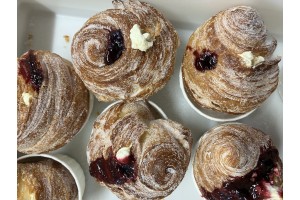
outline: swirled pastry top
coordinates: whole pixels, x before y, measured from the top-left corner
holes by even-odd
[[[47,152],[58,148],[69,142],[74,135],[79,131],[88,117],[89,103],[89,93],[83,83],[75,72],[70,62],[53,53],[46,51],[36,51],[30,50],[22,55],[18,60],[17,93],[17,107],[18,111],[17,116],[17,135],[18,151],[25,153],[36,153]]]
[[[195,181],[203,196],[207,199],[213,200],[224,199],[282,199],[282,163],[277,150],[272,144],[270,137],[262,132],[247,125],[235,123],[237,124],[224,124],[216,127],[208,131],[200,138],[193,163],[193,170]]]
[[[56,199],[65,200],[74,200],[78,199],[78,190],[74,179],[69,171],[63,166],[59,163],[50,159],[45,159],[37,162],[23,163],[17,163],[17,200],[52,200]]]
[[[189,163],[191,150],[192,140],[191,133],[188,129],[173,121],[159,118],[160,117],[146,101],[139,101],[134,103],[118,103],[110,108],[99,116],[95,121],[88,147],[87,157],[90,168],[90,174],[100,183],[105,185],[121,199],[161,199],[168,195],[179,185],[185,174]]]
[[[179,42],[177,34],[171,23],[157,10],[147,3],[136,1],[138,0],[114,0],[113,4],[115,8],[101,12],[90,18],[74,36],[72,44],[72,58],[76,71],[89,89],[94,93],[98,100],[103,101],[112,101],[121,99],[132,100],[139,100],[148,98],[149,96],[163,87],[170,78],[174,68],[175,55]],[[150,43],[146,51],[144,45],[141,51],[131,47],[135,46],[137,41],[130,40],[138,37],[134,33],[138,32],[136,28],[142,32],[140,36]]]
[[[216,15],[212,17],[196,30],[191,36],[188,42],[182,65],[183,80],[185,89],[190,97],[200,106],[222,112],[236,114],[245,113],[254,109],[267,99],[276,88],[278,83],[278,64],[281,58],[271,58],[278,42],[269,34],[263,21],[255,9],[245,6],[238,6],[220,12]]]

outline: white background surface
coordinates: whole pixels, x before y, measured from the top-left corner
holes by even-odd
[[[180,48],[177,53],[175,69],[174,73],[171,79],[163,89],[153,96],[150,99],[163,109],[169,118],[183,124],[192,131],[195,144],[202,134],[209,129],[219,123],[208,120],[198,114],[187,104],[180,90],[178,77],[185,46],[191,33],[207,19],[221,10],[237,5],[251,5],[260,12],[269,30],[278,39],[278,46],[275,54],[282,56],[282,1],[266,0],[262,2],[258,0],[238,1],[188,0],[184,1],[168,0],[162,1],[156,0],[154,1],[147,1],[163,12],[166,17],[171,20],[178,32],[181,42]],[[73,1],[69,0],[60,1],[56,0],[51,1],[42,0],[38,1],[18,1],[18,57],[29,49],[36,49],[49,50],[71,61],[70,47],[73,35],[79,30],[87,19],[96,13],[112,7],[110,0]],[[118,199],[109,190],[97,184],[89,174],[86,159],[86,148],[91,131],[93,122],[98,115],[109,103],[94,101],[94,109],[86,126],[70,143],[53,153],[62,153],[71,156],[80,163],[86,176],[86,189],[83,199],[91,200],[94,199]],[[282,100],[277,89],[264,104],[247,118],[238,121],[252,126],[270,134],[282,157],[283,114],[282,111]],[[200,199],[198,192],[193,183],[192,176],[191,165],[190,165],[185,177],[180,185],[166,200],[195,199]],[[64,38],[64,34],[70,36],[70,41],[66,42]],[[281,70],[283,61],[280,64]]]

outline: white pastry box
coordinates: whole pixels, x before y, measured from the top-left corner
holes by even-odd
[[[184,98],[179,86],[179,72],[181,63],[188,39],[192,32],[204,22],[212,16],[222,10],[239,5],[248,5],[254,7],[259,12],[265,23],[270,33],[277,39],[278,43],[277,49],[274,54],[282,57],[283,11],[283,1],[277,0],[229,0],[225,1],[219,0],[166,0],[162,1],[156,0],[145,0],[164,14],[173,24],[178,32],[181,41],[180,46],[177,52],[176,63],[174,73],[171,79],[164,88],[150,98],[150,100],[156,103],[166,114],[169,118],[182,124],[191,129],[194,141],[194,147],[196,142],[207,130],[221,123],[209,120],[200,115],[191,108]],[[49,50],[71,61],[71,53],[70,48],[73,36],[82,26],[89,17],[99,12],[113,7],[110,0],[91,0],[87,1],[79,0],[18,0],[17,52],[19,56],[29,49],[34,49]],[[86,200],[103,199],[108,200],[117,200],[118,198],[106,188],[99,185],[89,173],[86,155],[86,148],[90,136],[93,123],[96,118],[109,103],[99,102],[95,100],[94,107],[88,122],[82,130],[72,141],[62,148],[53,152],[65,154],[70,156],[80,163],[83,169],[86,179],[86,187],[83,199]],[[278,148],[282,158],[283,118],[282,85],[282,73],[283,59],[280,63],[280,82],[278,87],[270,97],[257,109],[247,117],[237,122],[245,123],[261,130],[270,135],[274,143]],[[201,199],[197,190],[193,182],[191,164],[182,182],[178,187],[166,200]]]

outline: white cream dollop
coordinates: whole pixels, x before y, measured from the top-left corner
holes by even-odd
[[[27,107],[28,106],[30,105],[30,100],[33,96],[29,93],[23,92],[22,95],[23,101]]]
[[[250,68],[254,68],[264,61],[265,61],[264,57],[260,56],[254,56],[252,52],[250,51],[246,51],[241,54],[238,55],[242,58],[246,65],[246,67]]]
[[[266,184],[267,190],[269,191],[270,197],[268,200],[281,200],[283,199],[279,194],[278,188],[274,186],[269,185],[271,184]]]
[[[131,146],[129,147],[123,147],[118,150],[116,154],[116,156],[117,160],[121,160],[125,159],[130,156],[130,150]]]
[[[131,46],[133,49],[137,49],[141,51],[146,51],[151,47],[153,46],[153,42],[154,40],[149,33],[142,33],[141,29],[139,25],[135,24],[130,31]]]

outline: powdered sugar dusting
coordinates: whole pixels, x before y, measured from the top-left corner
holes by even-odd
[[[239,6],[221,12],[211,18],[194,32],[190,38],[188,45],[192,50],[186,50],[182,66],[182,71],[185,88],[190,96],[201,106],[207,108],[226,113],[239,114],[249,112],[257,107],[268,98],[277,87],[279,70],[278,65],[280,58],[271,59],[269,56],[274,52],[277,43],[275,39],[268,36],[265,25],[256,11],[252,8],[245,6]],[[204,73],[198,72],[195,68],[193,51],[201,52],[204,48],[214,52],[218,55],[218,62],[215,69],[207,71]],[[251,51],[255,57],[260,56],[264,58],[263,62],[256,63],[255,67],[247,68],[246,64],[239,54],[247,51]]]
[[[82,127],[88,116],[89,104],[89,93],[80,79],[75,72],[70,62],[53,53],[46,51],[35,51],[34,53],[41,64],[44,77],[44,79],[38,95],[34,96],[30,104],[28,109],[24,110],[24,105],[19,101],[23,98],[19,98],[21,96],[26,85],[21,76],[18,75],[18,151],[25,153],[35,153],[48,152],[58,148],[69,142],[74,135],[77,134],[81,127]]]
[[[179,41],[177,34],[171,23],[167,20],[155,9],[146,3],[142,3],[136,0],[127,0],[123,1],[112,1],[116,9],[112,9],[101,12],[90,18],[84,25],[74,36],[72,44],[72,58],[76,71],[85,83],[86,86],[94,93],[98,100],[103,101],[112,101],[120,99],[127,99],[134,100],[145,99],[163,87],[169,79],[174,70],[175,56]],[[112,64],[106,66],[104,62],[104,53],[107,47],[107,41],[108,35],[111,30],[120,30],[123,34],[125,49],[120,57]],[[145,53],[131,48],[130,31],[134,24],[138,24],[143,30],[153,36],[155,40],[152,47]],[[137,92],[136,88],[138,87],[142,88]]]
[[[192,141],[191,132],[179,124],[170,120],[157,119],[158,116],[154,115],[152,108],[149,104],[144,101],[139,101],[132,103],[126,103],[122,102],[114,105],[102,114],[96,119],[90,140],[88,146],[88,162],[90,163],[100,157],[107,157],[107,149],[111,147],[116,155],[120,148],[130,146],[131,153],[135,157],[137,165],[136,168],[138,175],[135,182],[128,182],[122,185],[118,185],[106,184],[120,199],[160,199],[170,194],[179,184],[184,176],[188,166],[190,158]]]
[[[221,188],[223,183],[231,180],[236,177],[241,177],[245,175],[256,167],[262,149],[267,149],[271,144],[269,136],[256,129],[252,128],[249,126],[241,124],[223,124],[206,132],[200,139],[198,149],[197,149],[193,165],[195,179],[199,188],[203,188],[207,191],[211,192],[216,188]]]

